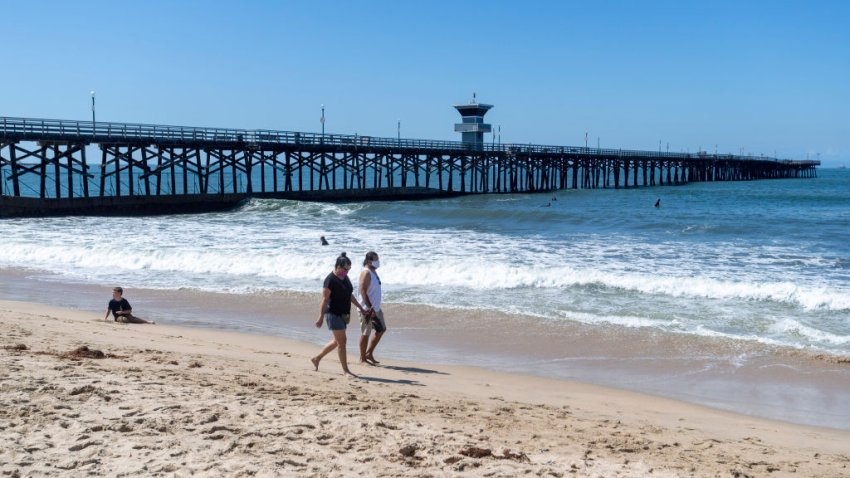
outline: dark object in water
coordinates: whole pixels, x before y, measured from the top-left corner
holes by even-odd
[[[321,245],[326,246],[324,245],[329,245],[329,244],[325,237],[323,236],[320,237],[321,241]]]

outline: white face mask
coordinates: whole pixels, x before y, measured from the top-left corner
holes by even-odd
[[[380,262],[379,260],[375,260],[371,262],[372,267],[373,267],[376,269],[380,267]]]

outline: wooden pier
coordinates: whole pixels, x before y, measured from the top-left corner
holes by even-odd
[[[820,162],[733,155],[674,153],[561,146],[473,143],[263,130],[250,130],[0,117],[0,217],[84,214],[147,214],[209,211],[231,208],[251,197],[323,201],[393,200],[442,197],[455,195],[533,192],[563,189],[629,188],[674,185],[701,182],[814,177]]]

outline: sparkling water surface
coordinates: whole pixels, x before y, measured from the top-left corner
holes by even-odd
[[[0,267],[49,271],[64,281],[110,284],[119,276],[124,286],[169,289],[184,287],[246,295],[282,291],[317,291],[339,252],[345,250],[357,265],[368,250],[379,252],[386,302],[521,313],[540,320],[655,328],[661,331],[748,340],[846,355],[850,350],[850,172],[821,169],[818,178],[715,183],[618,190],[564,190],[553,193],[474,196],[442,200],[329,204],[276,200],[254,200],[234,212],[191,215],[128,218],[80,217],[1,220]],[[321,235],[326,236],[332,245],[320,246]],[[652,207],[660,197],[661,208]]]

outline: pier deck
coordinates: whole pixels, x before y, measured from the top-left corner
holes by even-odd
[[[457,195],[548,191],[560,189],[628,188],[719,181],[814,177],[819,162],[752,156],[662,152],[544,145],[480,143],[261,130],[183,127],[177,126],[0,117],[0,217],[53,214],[128,214],[193,212],[229,208],[252,196],[321,201],[413,199]]]

